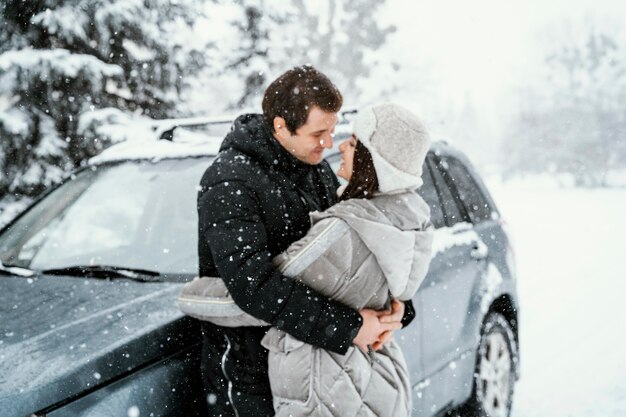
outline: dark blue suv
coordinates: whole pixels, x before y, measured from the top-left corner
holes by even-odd
[[[183,283],[193,278],[197,270],[197,235],[196,194],[200,177],[216,155],[221,139],[206,137],[200,139],[174,135],[174,140],[137,140],[113,146],[38,200],[0,232],[0,415],[4,417],[43,416],[202,416],[208,413],[199,375],[201,346],[198,323],[178,311],[175,299]],[[436,228],[433,257],[428,276],[413,300],[418,316],[411,325],[395,334],[404,349],[414,387],[414,416],[434,416],[457,410],[466,415],[509,416],[518,368],[518,306],[512,249],[501,216],[479,177],[463,154],[442,142],[435,142],[427,159],[420,193],[431,207],[432,220]],[[328,155],[329,162],[337,165],[340,157],[335,150]],[[166,136],[172,137],[172,130],[162,129]]]

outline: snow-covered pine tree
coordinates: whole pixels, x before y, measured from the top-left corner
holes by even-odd
[[[241,47],[234,52],[225,68],[227,72],[242,73],[243,90],[236,104],[237,109],[244,107],[260,97],[266,85],[266,73],[269,68],[270,35],[269,19],[264,20],[264,11],[260,2],[245,1],[241,3],[243,19],[232,23],[238,32]],[[271,20],[277,20],[274,16]]]
[[[110,138],[77,134],[82,117],[88,116],[93,125],[93,112],[103,108],[105,117],[111,116],[110,107],[128,113],[139,113],[155,118],[177,116],[177,100],[189,76],[204,65],[203,48],[198,49],[191,33],[196,18],[203,16],[204,0],[5,0],[0,7],[0,197],[8,193],[19,195],[35,195],[108,144]]]
[[[389,34],[394,33],[395,27],[381,23],[376,13],[386,2],[377,0],[237,0],[230,7],[239,7],[239,12],[233,22],[238,49],[224,61],[222,74],[231,74],[239,79],[239,97],[230,104],[234,108],[259,105],[263,90],[273,78],[294,65],[310,63],[330,77],[341,89],[348,103],[360,104],[373,98],[378,100],[393,89],[393,77],[386,77],[387,83],[370,83],[374,70],[394,74],[398,65],[389,61],[379,62],[377,52],[385,43]]]

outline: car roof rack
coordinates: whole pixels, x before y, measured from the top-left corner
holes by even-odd
[[[156,135],[159,140],[164,140],[173,141],[174,130],[180,127],[195,127],[211,125],[229,124],[232,123],[235,118],[232,116],[221,116],[217,117],[199,117],[175,119],[168,119],[158,120],[153,126]]]
[[[172,119],[165,119],[154,121],[153,129],[158,140],[162,140],[173,141],[174,130],[180,127],[197,127],[211,125],[229,124],[233,122],[237,116],[227,115],[229,116],[205,117],[199,117]],[[350,123],[349,116],[359,113],[356,107],[348,107],[348,108],[339,112],[341,116],[338,124],[345,124]]]

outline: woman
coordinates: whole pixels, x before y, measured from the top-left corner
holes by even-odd
[[[354,122],[354,135],[339,146],[343,159],[338,174],[349,182],[341,192],[340,202],[324,212],[311,213],[312,227],[308,234],[274,259],[275,264],[284,274],[301,280],[314,289],[357,310],[364,308],[387,310],[394,299],[410,300],[425,277],[430,260],[432,235],[428,205],[413,191],[422,184],[421,169],[430,144],[430,139],[422,124],[413,114],[397,105],[384,104],[361,111]],[[276,328],[271,328],[261,342],[269,351],[268,368],[276,416],[409,416],[411,408],[411,385],[402,353],[393,339],[366,352],[353,345],[344,356],[309,345]],[[244,325],[265,324],[239,313],[236,317],[207,318],[221,325]],[[207,320],[206,314],[195,313],[181,304],[183,311]],[[209,295],[219,295],[214,289]]]

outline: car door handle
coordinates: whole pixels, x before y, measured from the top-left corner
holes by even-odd
[[[489,252],[487,246],[484,242],[480,241],[475,241],[473,244],[472,249],[470,253],[470,257],[475,260],[477,261],[481,261],[487,258]]]

